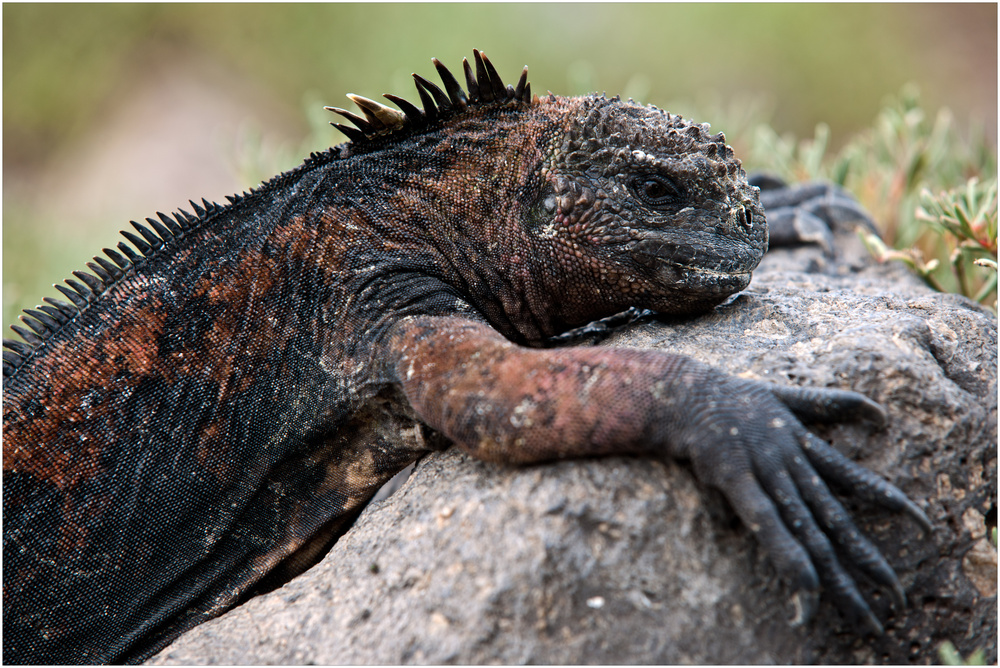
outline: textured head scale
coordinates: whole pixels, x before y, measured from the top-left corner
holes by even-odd
[[[602,163],[613,169],[645,162],[653,165],[659,159],[682,159],[698,156],[704,160],[704,166],[713,169],[713,177],[745,178],[740,161],[736,158],[723,133],[709,135],[707,123],[697,124],[653,106],[642,106],[630,101],[624,102],[618,97],[608,99],[596,96],[589,99],[590,108],[580,126],[572,130],[567,142],[562,148],[567,157],[567,165],[579,167],[581,163]],[[590,151],[579,151],[588,147]]]
[[[423,109],[402,98],[391,94],[383,94],[401,110],[393,109],[373,100],[352,94],[347,95],[359,108],[364,116],[336,107],[324,108],[348,119],[355,127],[335,123],[331,123],[355,143],[362,143],[383,135],[425,127],[429,123],[471,106],[492,104],[517,106],[530,104],[532,100],[530,84],[527,80],[528,67],[524,67],[516,86],[505,85],[486,55],[474,49],[475,74],[467,59],[463,59],[463,66],[468,92],[464,91],[452,73],[436,58],[432,59],[444,86],[444,90],[432,82],[416,73],[412,74]]]

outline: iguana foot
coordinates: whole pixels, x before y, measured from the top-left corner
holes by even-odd
[[[883,409],[865,396],[850,391],[784,387],[767,383],[729,377],[712,378],[717,395],[709,404],[713,409],[695,417],[697,438],[691,438],[681,455],[691,458],[698,478],[724,493],[745,524],[755,533],[774,564],[796,590],[797,615],[794,623],[807,623],[816,608],[821,585],[845,616],[879,635],[883,628],[841,562],[850,564],[889,592],[897,609],[905,606],[906,596],[897,575],[872,542],[858,528],[827,485],[828,481],[842,492],[894,511],[908,512],[926,531],[932,526],[925,513],[892,484],[854,462],[806,430],[797,418],[807,421],[863,420],[880,424],[886,419]]]
[[[833,255],[833,232],[840,229],[851,229],[860,225],[870,232],[878,233],[875,223],[868,212],[848,193],[834,184],[825,182],[811,182],[789,186],[775,176],[756,174],[748,178],[749,183],[760,188],[760,200],[765,210],[769,229],[769,243],[771,247],[801,244],[815,244],[820,246],[827,255]]]

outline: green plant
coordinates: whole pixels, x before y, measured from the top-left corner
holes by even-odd
[[[881,110],[871,127],[855,136],[836,153],[830,151],[830,130],[825,124],[817,125],[813,138],[803,139],[778,134],[762,120],[754,128],[747,161],[748,169],[768,171],[791,181],[826,179],[849,190],[880,224],[880,236],[863,234],[864,243],[879,261],[898,260],[904,262],[936,290],[958,292],[996,309],[997,277],[997,175],[995,147],[978,127],[960,133],[949,109],[941,109],[932,118],[921,106],[916,87],[908,86]]]
[[[982,302],[991,292],[996,293],[997,279],[997,182],[986,184],[973,177],[967,182],[966,187],[953,189],[936,195],[925,188],[921,193],[921,205],[916,212],[917,219],[925,221],[953,245],[949,258],[963,294],[971,295],[975,292],[975,299]],[[969,270],[973,265],[986,268],[986,276],[977,289]]]
[[[983,303],[989,301],[996,310],[997,276],[997,183],[983,184],[974,176],[964,186],[935,194],[925,187],[920,194],[920,203],[915,212],[915,219],[927,224],[924,234],[941,248],[948,248],[948,261],[958,292]],[[907,264],[930,285],[940,291],[950,290],[934,274],[941,264],[937,258],[925,261],[918,245],[902,250],[889,249],[875,234],[861,233],[862,240],[879,261],[900,260]]]

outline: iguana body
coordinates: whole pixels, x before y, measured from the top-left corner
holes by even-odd
[[[691,459],[698,477],[723,491],[794,585],[813,598],[821,580],[845,610],[878,626],[854,585],[833,556],[827,533],[859,567],[901,598],[901,588],[889,565],[855,529],[814,471],[885,505],[927,520],[901,493],[810,436],[793,416],[832,419],[856,413],[879,419],[881,410],[859,394],[781,388],[735,379],[686,358],[644,350],[539,349],[555,334],[635,305],[673,313],[706,310],[747,285],[768,244],[763,209],[723,137],[657,109],[601,97],[532,99],[523,74],[517,88],[503,85],[492,66],[476,52],[476,74],[466,65],[468,95],[439,64],[447,93],[418,77],[423,111],[395,97],[404,114],[357,98],[367,118],[353,117],[352,142],[332,149],[230,203],[154,222],[114,253],[62,290],[76,305],[53,301],[27,320],[26,343],[6,342],[4,377],[4,661],[10,663],[139,661],[186,629],[223,612],[257,586],[272,586],[311,563],[386,480],[435,444],[426,424],[480,458],[513,463],[613,453],[642,453]],[[357,431],[373,411],[388,411],[413,428],[409,449]]]

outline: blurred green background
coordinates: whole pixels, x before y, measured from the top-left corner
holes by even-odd
[[[409,73],[433,74],[432,55],[456,70],[475,46],[487,53],[503,75],[513,80],[527,63],[534,92],[622,94],[712,123],[740,150],[740,140],[727,125],[744,113],[766,113],[777,132],[810,137],[817,122],[828,123],[834,147],[871,123],[882,103],[909,82],[918,85],[926,108],[951,107],[959,126],[980,126],[995,143],[997,114],[997,5],[685,4],[154,4],[62,5],[4,4],[3,15],[3,325],[11,325],[20,309],[32,306],[103,247],[113,245],[128,222],[185,205],[188,198],[219,199],[298,163],[304,154],[345,140],[334,128],[322,129],[324,104],[345,106],[348,91],[374,98],[387,91],[417,100]]]

